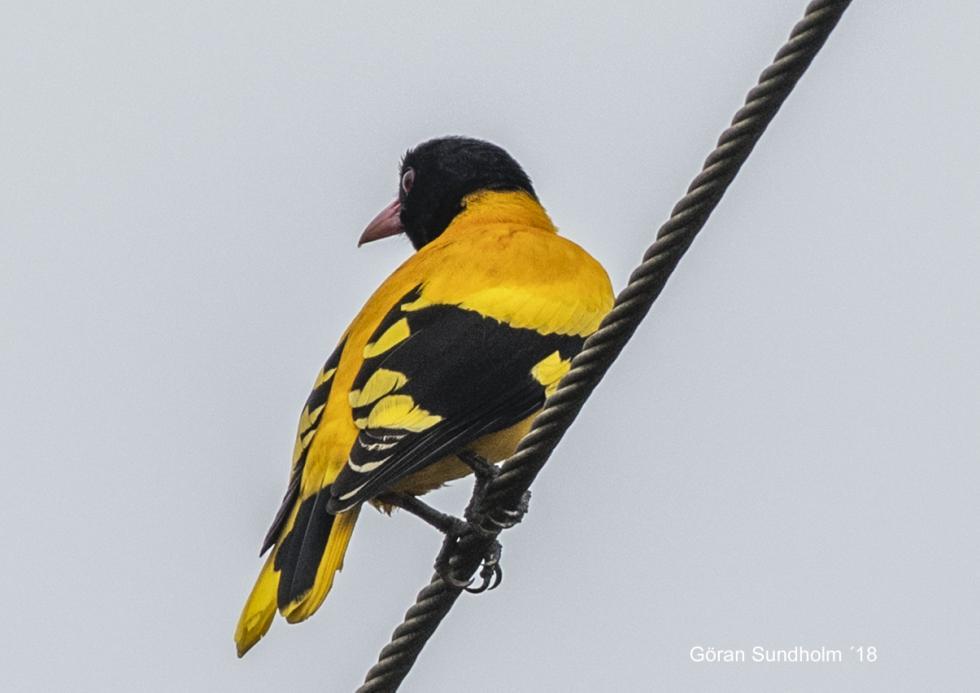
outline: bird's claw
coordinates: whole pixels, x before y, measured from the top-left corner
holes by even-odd
[[[480,586],[474,588],[469,586],[463,588],[468,592],[475,594],[479,594],[486,591],[492,591],[502,583],[503,572],[499,562],[501,553],[501,546],[499,542],[495,541],[484,558],[480,573],[481,582]]]
[[[476,594],[495,589],[501,583],[503,574],[502,569],[499,564],[502,548],[499,542],[494,540],[484,557],[480,573],[481,584],[476,587],[471,587],[475,579],[462,580],[453,575],[451,561],[456,552],[460,537],[469,530],[481,534],[480,529],[464,521],[458,521],[447,533],[434,567],[439,577],[452,587]]]

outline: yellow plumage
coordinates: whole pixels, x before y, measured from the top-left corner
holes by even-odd
[[[395,431],[404,436],[431,430],[453,411],[429,410],[408,391],[426,374],[406,375],[405,370],[386,370],[386,358],[412,342],[412,319],[435,306],[454,307],[508,327],[532,330],[534,334],[582,338],[594,332],[614,300],[608,277],[600,265],[580,247],[559,236],[540,203],[524,192],[482,192],[464,197],[464,208],[441,234],[408,259],[378,288],[346,331],[338,362],[318,375],[314,387],[330,387],[325,403],[302,413],[294,463],[304,457],[295,500],[243,610],[235,636],[240,656],[267,632],[276,610],[282,572],[274,567],[285,537],[291,533],[304,501],[317,507],[311,499],[334,482],[346,467],[346,474],[374,472],[389,461],[381,456],[359,466],[351,460],[352,448],[366,430]],[[359,504],[335,516],[311,588],[277,609],[290,622],[301,621],[313,614],[325,599],[341,566],[359,510]],[[451,454],[397,479],[390,490],[421,494],[468,473],[470,469]],[[534,413],[501,430],[475,438],[467,447],[493,463],[509,455],[533,421]],[[569,368],[570,358],[553,349],[528,370],[548,395]],[[369,358],[382,364],[355,388],[355,380]],[[384,321],[396,308],[405,316],[378,332]],[[383,450],[385,438],[370,444]],[[302,541],[311,542],[309,529]]]

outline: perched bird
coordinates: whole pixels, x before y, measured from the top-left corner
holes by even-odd
[[[321,606],[341,566],[361,507],[365,501],[384,507],[401,506],[419,513],[416,497],[475,470],[485,474],[511,454],[589,334],[595,331],[614,301],[610,281],[600,264],[576,244],[559,236],[520,165],[500,147],[478,140],[451,136],[428,141],[407,152],[401,164],[398,196],[365,228],[359,244],[404,233],[416,250],[371,296],[317,376],[301,415],[287,491],[261,550],[271,550],[240,616],[235,638],[240,657],[266,633],[277,610],[291,623],[305,620]]]

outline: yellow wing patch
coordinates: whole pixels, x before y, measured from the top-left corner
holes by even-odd
[[[539,362],[532,368],[531,373],[532,377],[538,382],[545,387],[545,392],[546,396],[550,396],[557,388],[559,382],[570,369],[571,359],[562,359],[561,355],[559,351],[555,351],[547,357]]]
[[[370,377],[362,389],[352,390],[349,394],[349,403],[352,408],[364,407],[401,388],[408,382],[408,378],[402,373],[384,368],[378,368]]]
[[[299,429],[300,433],[306,432],[317,424],[322,414],[325,405],[320,405],[311,411],[306,406],[301,414],[299,425]]]
[[[375,357],[389,350],[410,336],[410,331],[407,319],[403,317],[386,330],[377,340],[366,345],[363,352],[363,357],[366,359]]]
[[[411,396],[402,394],[386,396],[376,404],[367,417],[354,421],[358,428],[379,429],[393,429],[420,432],[430,428],[442,420],[441,416],[433,414],[417,406]]]
[[[316,380],[314,384],[313,389],[317,388],[331,379],[335,373],[337,369],[335,368],[329,368],[321,371]]]
[[[311,410],[309,405],[305,406],[301,414],[293,453],[292,464],[295,465],[309,446],[317,431],[317,427],[323,414],[325,407],[325,402]],[[336,368],[330,368],[322,371],[318,376],[313,387],[314,391],[329,382],[337,370]]]

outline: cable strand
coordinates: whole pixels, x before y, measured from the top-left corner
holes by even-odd
[[[814,0],[752,89],[683,196],[661,228],[598,330],[586,340],[581,352],[574,358],[570,369],[535,420],[533,426],[487,489],[477,516],[492,517],[495,511],[516,507],[591,394],[657,299],[677,264],[707,220],[781,106],[812,61],[843,14],[851,0]],[[387,693],[396,691],[411,669],[421,650],[462,593],[435,574],[428,585],[424,587],[385,647],[357,693]],[[463,534],[450,563],[456,575],[472,575],[480,566],[483,555],[499,533],[500,526],[485,526],[486,532]]]

